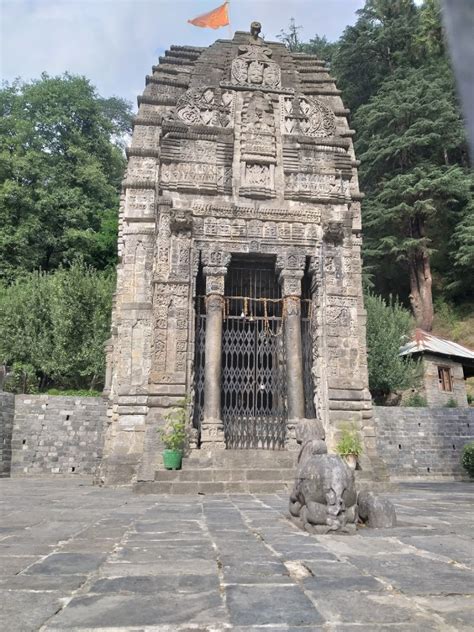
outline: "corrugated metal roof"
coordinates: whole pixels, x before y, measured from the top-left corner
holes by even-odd
[[[439,338],[420,329],[415,330],[414,339],[400,348],[400,355],[402,356],[416,353],[429,352],[442,355],[453,356],[474,360],[474,352],[467,348],[454,342]]]

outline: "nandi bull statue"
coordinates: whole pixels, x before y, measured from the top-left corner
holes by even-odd
[[[356,525],[359,518],[367,521],[369,526],[395,526],[396,520],[394,507],[389,501],[376,498],[371,492],[361,492],[358,498],[353,471],[340,456],[327,453],[324,428],[319,420],[303,420],[296,426],[296,441],[302,445],[298,460],[295,484],[290,496],[289,511],[295,523],[310,533],[323,534],[330,532],[338,532],[352,534],[356,532]],[[362,506],[361,517],[358,510],[358,499]]]

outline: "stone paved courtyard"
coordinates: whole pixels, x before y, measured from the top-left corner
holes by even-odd
[[[30,630],[185,631],[217,632],[222,630],[275,632],[304,630],[359,631],[386,630],[401,631],[472,630],[474,621],[473,536],[473,486],[468,483],[430,483],[405,485],[390,496],[397,506],[400,526],[390,531],[362,529],[356,536],[309,536],[299,531],[286,520],[287,497],[276,495],[190,496],[136,496],[128,489],[93,488],[87,480],[41,480],[1,479],[0,484],[0,631],[25,632]]]

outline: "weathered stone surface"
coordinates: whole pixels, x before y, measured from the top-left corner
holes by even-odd
[[[341,457],[336,455],[318,454],[313,456],[306,456],[304,460],[300,461],[294,488],[290,496],[290,513],[303,528],[313,533],[326,533],[332,531],[339,531],[354,532],[357,518],[356,491],[353,471],[348,467]],[[301,455],[306,449],[304,445]]]
[[[15,553],[2,555],[0,585],[0,627],[7,632],[74,629],[126,631],[148,629],[164,632],[208,632],[228,629],[232,632],[327,630],[380,632],[399,630],[405,632],[458,630],[467,632],[472,626],[472,485],[462,483],[405,485],[390,497],[402,519],[393,529],[360,529],[355,537],[309,535],[292,525],[286,514],[286,495],[271,494],[200,497],[136,496],[128,489],[92,488],[85,480],[1,479],[0,486],[2,521],[0,548]],[[34,547],[44,545],[46,553]]]
[[[156,432],[168,411],[185,393],[195,392],[190,412],[196,431],[192,446],[216,451],[232,443],[227,422],[232,415],[221,406],[222,389],[231,395],[222,399],[228,407],[234,393],[222,376],[222,347],[229,307],[229,270],[239,262],[256,269],[266,266],[278,280],[274,289],[253,286],[257,300],[269,299],[285,323],[282,335],[285,354],[277,348],[271,361],[262,362],[253,385],[233,379],[237,389],[256,391],[234,397],[234,408],[256,401],[262,412],[240,413],[240,424],[251,415],[254,425],[263,424],[261,417],[283,416],[283,430],[277,447],[296,448],[296,422],[305,418],[319,418],[316,439],[323,440],[326,428],[331,439],[343,418],[356,422],[363,438],[371,412],[365,353],[365,316],[362,304],[360,247],[361,212],[353,145],[346,112],[333,80],[315,56],[300,57],[277,42],[265,42],[250,32],[236,32],[232,40],[219,40],[207,48],[172,48],[153,69],[139,107],[120,207],[119,258],[116,299],[108,352],[107,391],[110,396],[110,418],[99,480],[119,484],[152,480],[155,470],[162,469]],[[385,476],[373,450],[367,450],[363,466],[368,473]],[[249,313],[248,296],[241,308],[249,323],[265,319],[265,332],[276,324],[263,314]],[[168,493],[194,491],[180,483],[162,486]],[[254,448],[268,447],[268,427],[254,441]],[[276,368],[286,361],[285,380],[277,387]],[[330,411],[343,400],[344,412],[333,421]],[[238,491],[238,486],[216,486],[214,492]],[[240,361],[242,371],[251,365],[249,358]],[[213,493],[210,484],[198,491]],[[277,401],[287,409],[277,412]],[[236,281],[234,290],[245,287]],[[141,489],[152,493],[156,486]]]
[[[371,528],[388,528],[396,526],[397,521],[395,509],[393,505],[388,499],[378,497],[372,492],[366,491],[362,491],[358,493],[357,501],[359,518]]]

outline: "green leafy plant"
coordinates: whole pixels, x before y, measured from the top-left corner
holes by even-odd
[[[414,324],[413,319],[408,310],[403,307],[398,300],[391,297],[387,302],[383,297],[369,292],[364,297],[367,313],[367,339],[369,387],[376,404],[385,405],[390,395],[414,386],[419,380],[421,365],[410,357],[403,357],[399,355],[400,346],[409,340]]]
[[[182,400],[178,405],[172,408],[165,416],[166,423],[165,427],[158,430],[161,439],[166,449],[176,451],[181,451],[184,449],[187,438],[186,424],[187,414],[187,400]]]
[[[427,401],[425,397],[416,392],[409,394],[403,402],[403,407],[427,407]]]
[[[446,401],[445,407],[448,408],[454,408],[458,407],[458,402],[452,397],[451,396],[447,402]]]
[[[362,453],[362,443],[359,435],[354,425],[346,425],[342,427],[340,437],[336,447],[337,453],[343,456],[351,454],[358,456]]]
[[[474,478],[474,442],[470,442],[464,446],[462,455],[461,459],[461,463],[464,468],[468,473],[471,478]]]

